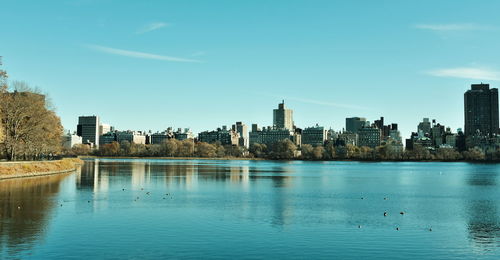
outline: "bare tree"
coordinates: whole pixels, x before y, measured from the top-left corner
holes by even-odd
[[[25,82],[13,82],[12,87],[13,91],[11,92],[4,90],[1,95],[0,112],[2,116],[1,122],[4,127],[5,135],[3,148],[4,152],[9,160],[28,159],[39,159],[43,156],[49,156],[59,152],[61,149],[61,138],[63,130],[61,123],[55,112],[47,107],[46,96],[41,94],[39,90],[30,88]]]

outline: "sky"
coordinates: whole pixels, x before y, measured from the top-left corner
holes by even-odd
[[[337,130],[345,128],[345,117],[365,117],[371,122],[384,115],[386,124],[397,123],[405,139],[425,116],[455,130],[463,126],[463,93],[474,83],[488,83],[495,88],[500,87],[500,1],[425,1],[333,1],[258,0],[250,1],[188,1],[60,0],[46,1],[0,0],[0,54],[3,58],[3,67],[9,74],[9,80],[21,80],[38,87],[49,94],[65,129],[75,130],[79,115],[99,115],[102,121],[121,129],[162,131],[168,127],[189,127],[195,132],[210,130],[239,121],[247,124],[272,125],[272,111],[284,98],[286,107],[293,109],[295,123],[300,129],[317,124]]]

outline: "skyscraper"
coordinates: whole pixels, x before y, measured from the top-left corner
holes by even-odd
[[[482,136],[491,136],[499,133],[499,119],[498,96],[498,89],[494,88],[490,89],[488,84],[472,84],[471,89],[466,91],[464,94],[464,105],[465,127],[465,136],[471,136],[475,134],[479,131]]]
[[[354,117],[350,118],[346,118],[346,130],[347,132],[356,133],[362,128],[365,127],[367,123],[366,118],[358,117]]]
[[[423,136],[426,134],[429,134],[431,131],[431,124],[429,120],[429,118],[423,118],[423,121],[419,123],[419,125],[417,127],[417,132]]]
[[[99,144],[99,117],[97,116],[80,116],[79,119],[77,127],[77,135],[82,137],[82,143],[87,144],[93,144],[96,148]]]
[[[240,137],[239,140],[239,145],[244,147],[249,148],[249,140],[248,127],[244,124],[241,122],[236,122],[236,124],[232,125],[232,130],[238,133]]]
[[[274,109],[273,112],[273,126],[279,129],[286,129],[292,131],[294,123],[293,122],[293,110],[285,108],[284,101],[283,102],[279,104],[278,109]]]

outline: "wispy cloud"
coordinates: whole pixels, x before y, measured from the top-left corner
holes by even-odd
[[[197,51],[193,53],[189,56],[195,57],[204,56],[206,53],[203,51]]]
[[[260,96],[270,97],[275,98],[279,100],[283,99],[286,101],[290,101],[290,100],[298,102],[311,104],[331,107],[347,109],[366,110],[368,110],[368,108],[361,106],[350,104],[344,104],[335,102],[320,100],[311,99],[294,97],[290,96],[282,96],[271,93],[269,94],[261,92],[250,92],[242,91],[249,94],[254,95],[256,94]]]
[[[432,70],[426,73],[433,76],[441,77],[445,77],[464,78],[468,79],[487,80],[500,81],[500,71],[494,70],[488,68],[468,67],[458,67],[454,68],[448,68]]]
[[[419,29],[444,32],[447,31],[463,31],[482,30],[489,30],[493,29],[493,27],[484,25],[480,25],[471,23],[453,23],[449,24],[417,24],[413,27]]]
[[[364,107],[355,105],[347,104],[343,104],[335,102],[324,101],[320,100],[309,99],[293,97],[288,96],[286,97],[282,97],[286,100],[291,100],[299,102],[312,104],[339,108],[352,109],[365,110],[368,108]]]
[[[182,62],[201,62],[203,61],[192,59],[180,58],[176,57],[160,55],[142,52],[126,50],[113,48],[97,45],[84,45],[87,47],[93,50],[94,50],[105,53],[122,56],[129,57],[144,59],[161,60],[165,61]]]
[[[140,29],[135,33],[140,34],[142,34],[156,30],[160,29],[164,27],[169,26],[169,24],[162,22],[156,22],[147,25]]]

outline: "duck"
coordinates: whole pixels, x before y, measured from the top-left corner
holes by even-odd
[[[383,213],[384,217],[387,216],[387,212],[385,212]]]

